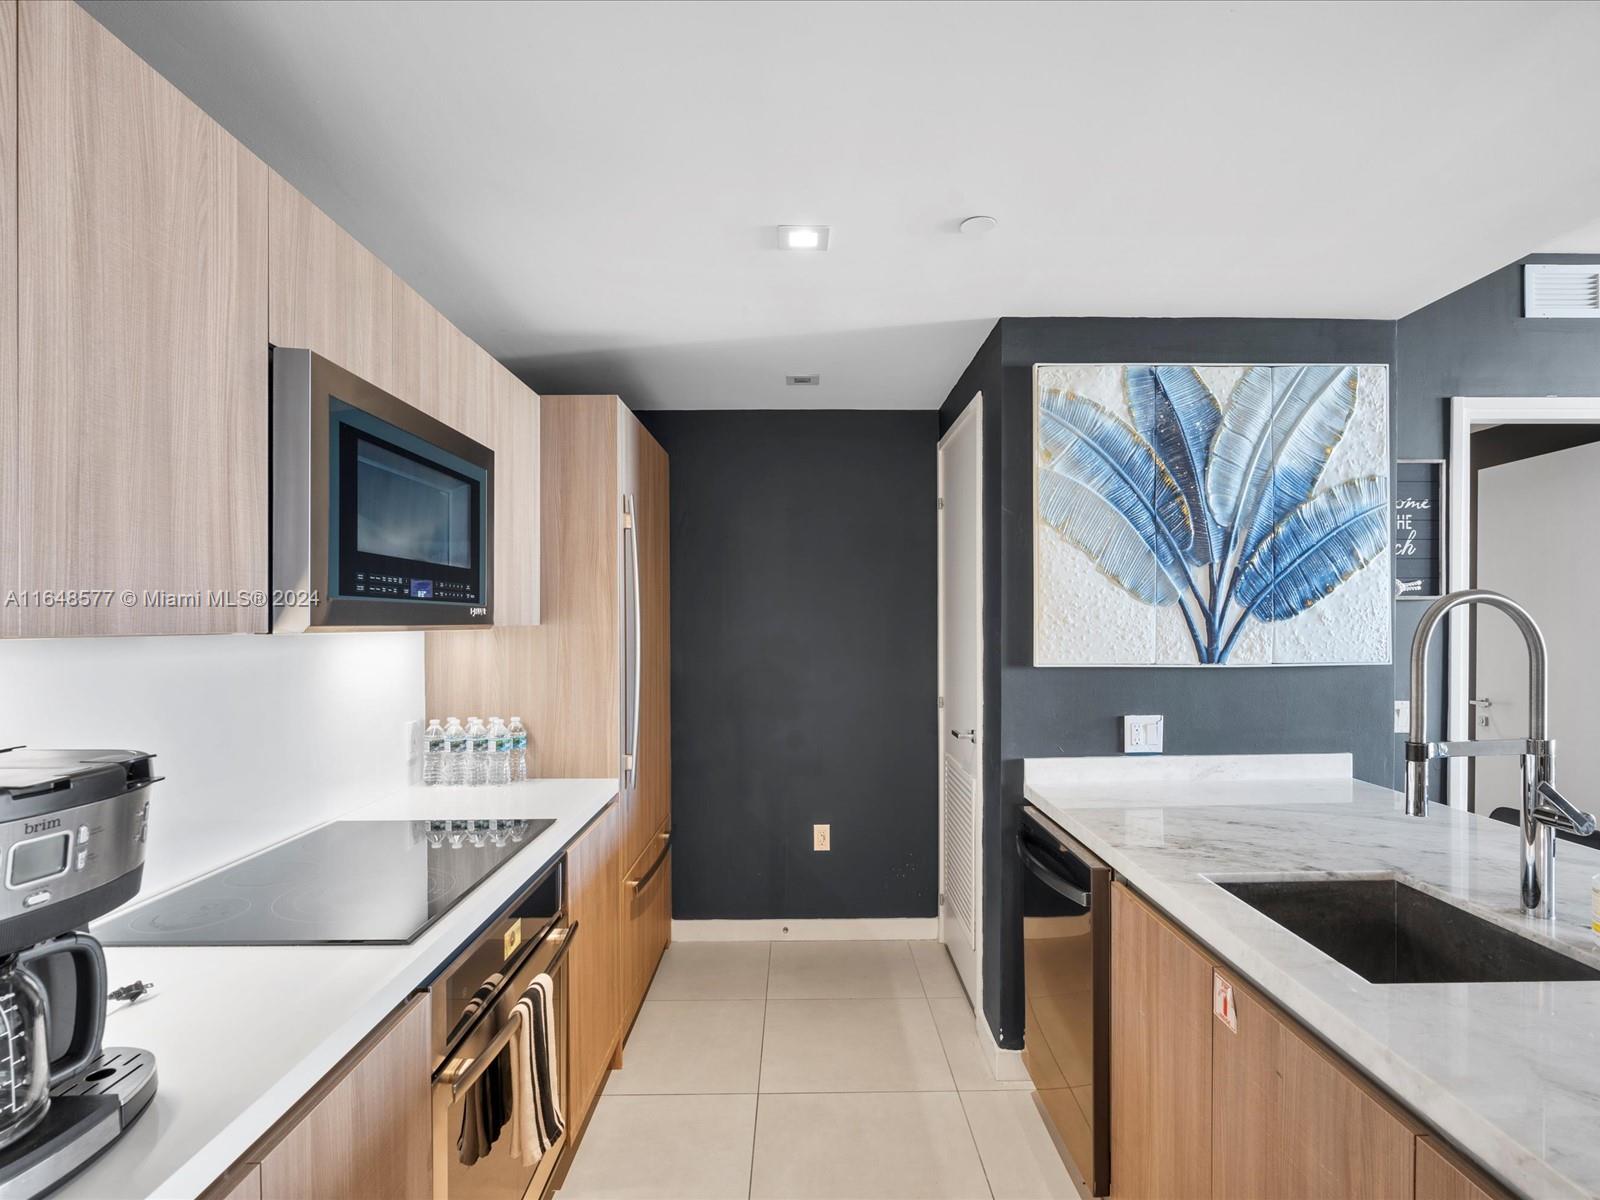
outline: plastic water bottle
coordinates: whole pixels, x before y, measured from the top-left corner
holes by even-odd
[[[512,740],[512,746],[510,758],[510,777],[512,781],[523,781],[528,778],[527,765],[528,733],[520,717],[514,716],[510,718],[509,730]]]
[[[466,782],[465,768],[468,748],[466,734],[459,718],[452,716],[446,719],[445,733],[447,748],[447,754],[443,782],[449,786],[460,786]]]
[[[489,720],[490,753],[488,759],[487,782],[492,785],[503,785],[510,782],[510,764],[512,748],[512,739],[509,729],[501,718],[493,715]]]
[[[468,718],[466,734],[468,744],[464,782],[468,786],[480,786],[485,783],[487,772],[487,762],[490,751],[490,742],[488,730],[481,718],[474,716]]]
[[[429,721],[424,732],[424,747],[422,767],[422,781],[424,785],[435,786],[443,782],[444,778],[447,749],[446,735],[439,719],[435,718]]]

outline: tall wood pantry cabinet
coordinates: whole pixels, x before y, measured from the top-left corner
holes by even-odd
[[[540,777],[619,778],[621,814],[614,842],[620,917],[609,938],[620,962],[622,1001],[608,1044],[615,1044],[630,1026],[670,936],[670,676],[668,460],[660,446],[616,396],[542,396],[540,406],[541,539],[541,624],[535,628],[432,632],[427,635],[427,704],[429,716],[521,715],[530,733],[530,774]],[[575,975],[583,972],[582,956],[606,953],[602,930],[586,924],[572,951]],[[600,1019],[578,1007],[573,1020]]]

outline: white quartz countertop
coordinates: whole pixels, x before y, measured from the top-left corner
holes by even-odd
[[[554,823],[408,945],[253,947],[109,947],[105,952],[112,987],[143,978],[157,988],[134,1004],[112,1005],[106,1021],[105,1044],[138,1046],[156,1054],[159,1083],[151,1105],[113,1146],[57,1193],[61,1200],[118,1200],[153,1197],[187,1200],[200,1194],[295,1103],[564,849],[618,793],[616,780],[538,780],[492,788],[413,788],[345,815],[368,820],[452,817],[553,819]]]
[[[1280,779],[1250,768],[1239,779],[1220,769],[1187,780],[1169,763],[1142,779],[1131,766],[1093,765],[1105,760],[1030,760],[1025,766],[1025,796],[1133,886],[1490,1172],[1528,1197],[1600,1196],[1600,982],[1372,985],[1211,881],[1339,875],[1392,876],[1600,966],[1600,941],[1590,928],[1590,878],[1600,871],[1600,851],[1562,842],[1556,859],[1557,919],[1549,925],[1522,914],[1518,890],[1519,834],[1515,827],[1434,805],[1426,819],[1406,816],[1396,792],[1314,770]]]

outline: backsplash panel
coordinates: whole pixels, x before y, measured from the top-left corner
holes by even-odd
[[[0,642],[0,744],[75,748],[128,747],[153,753],[164,781],[155,787],[142,897],[153,894],[407,785],[408,765],[403,742],[404,723],[423,716],[423,634],[407,632],[268,636],[65,639]]]

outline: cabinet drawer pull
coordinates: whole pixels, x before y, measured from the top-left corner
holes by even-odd
[[[664,863],[670,850],[672,835],[670,830],[658,835],[663,844],[661,851],[650,868],[637,879],[627,881],[626,886],[634,890],[636,894],[646,886],[656,875]]]

